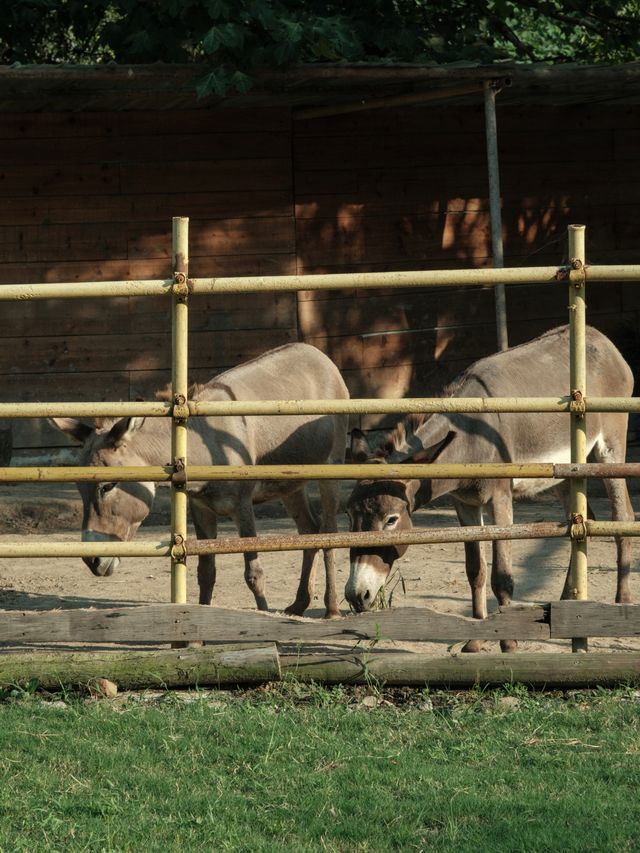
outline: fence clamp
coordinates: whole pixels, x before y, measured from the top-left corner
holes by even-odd
[[[571,284],[577,288],[585,287],[586,283],[586,267],[583,262],[583,261],[578,258],[572,258],[570,262],[569,280]]]
[[[173,538],[173,542],[170,553],[172,558],[175,562],[182,563],[186,562],[187,554],[185,538],[180,534],[174,534]]]
[[[587,537],[587,528],[582,514],[576,513],[572,513],[571,518],[570,535],[572,540],[580,542],[586,541]]]
[[[171,482],[174,487],[180,489],[184,489],[187,484],[187,480],[186,461],[184,457],[174,459],[173,466],[174,469],[171,475]]]
[[[570,412],[575,414],[580,418],[584,418],[586,411],[586,403],[583,393],[578,389],[574,389],[571,393],[572,400],[570,404]]]
[[[186,397],[182,394],[176,394],[173,399],[172,416],[174,420],[181,421],[186,421],[190,413]]]
[[[172,294],[182,301],[185,301],[190,291],[189,282],[185,273],[184,272],[174,271],[173,277]]]

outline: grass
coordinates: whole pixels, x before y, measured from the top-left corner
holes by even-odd
[[[625,851],[640,847],[640,694],[630,690],[538,695],[517,688],[489,693],[429,694],[418,691],[329,690],[293,684],[245,693],[219,692],[92,702],[69,696],[66,701],[46,702],[36,695],[20,694],[0,705],[0,851],[429,851]]]

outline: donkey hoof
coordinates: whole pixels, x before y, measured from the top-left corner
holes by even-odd
[[[484,640],[468,640],[461,650],[464,653],[476,653],[480,651],[483,646],[485,642]]]
[[[303,603],[295,601],[290,605],[284,609],[284,614],[292,616],[303,616],[305,611],[308,606]]]
[[[334,619],[341,618],[342,615],[339,609],[329,609],[328,607],[324,615],[324,619]]]
[[[504,653],[508,653],[515,652],[518,647],[518,642],[515,640],[501,640],[500,643],[501,651]]]

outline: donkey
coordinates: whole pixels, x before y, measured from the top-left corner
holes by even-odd
[[[566,415],[542,413],[479,414],[436,414],[407,415],[385,438],[379,449],[373,449],[362,432],[353,430],[351,446],[353,461],[471,463],[512,462],[570,462],[570,435]],[[352,531],[410,529],[413,510],[449,493],[461,525],[482,525],[484,509],[489,510],[495,524],[503,527],[513,522],[513,497],[533,495],[553,487],[569,516],[569,484],[567,480],[435,479],[418,480],[364,480],[357,483],[346,505]],[[561,396],[569,391],[569,327],[562,325],[529,342],[475,362],[444,391],[444,397],[472,397]],[[350,554],[351,568],[345,591],[346,599],[357,612],[369,609],[396,559],[406,551],[406,546],[352,548]],[[596,329],[587,327],[588,392],[594,396],[632,396],[633,378],[630,368],[612,342]],[[586,418],[588,449],[600,463],[625,461],[627,413],[589,413]],[[481,542],[465,543],[465,565],[471,592],[473,617],[486,618],[486,565]],[[494,541],[491,586],[500,606],[510,603],[513,591],[511,542]],[[634,516],[625,479],[604,479],[615,520],[632,520]],[[617,537],[618,572],[616,602],[629,602],[630,539]],[[463,651],[478,652],[483,641],[470,640]],[[502,651],[513,651],[518,644],[512,640],[502,640]],[[568,571],[562,597],[570,597],[571,579]]]
[[[244,416],[193,417],[189,419],[189,462],[195,465],[308,464],[345,461],[348,415],[281,415],[272,417]],[[279,347],[223,373],[203,385],[194,387],[190,397],[197,401],[302,399],[348,399],[349,394],[339,371],[332,361],[315,347],[299,342]],[[319,523],[310,506],[305,481],[228,481],[188,483],[189,506],[197,538],[216,538],[218,516],[232,517],[241,538],[257,535],[253,504],[280,498],[300,533],[337,532],[338,482],[319,480],[322,511]],[[171,456],[170,422],[165,418],[134,417],[119,419],[99,419],[94,428],[73,418],[53,418],[54,425],[83,444],[82,464],[116,466],[168,464]],[[155,492],[154,483],[79,483],[84,509],[82,541],[130,540],[150,511]],[[318,550],[304,550],[299,586],[294,601],[285,612],[301,616],[311,602]],[[245,553],[245,579],[260,610],[267,610],[264,575],[257,552]],[[210,605],[216,578],[215,555],[199,556],[198,568],[199,602]],[[327,617],[338,616],[333,550],[324,550],[326,578],[325,603]],[[111,575],[119,562],[117,557],[83,559],[95,576]]]

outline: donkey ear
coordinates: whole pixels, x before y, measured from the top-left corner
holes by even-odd
[[[445,437],[435,444],[425,448],[424,447],[417,450],[410,456],[402,461],[405,463],[431,463],[435,462],[444,450],[452,442],[456,435],[456,431],[452,430],[447,433]]]
[[[94,430],[91,426],[77,419],[71,418],[56,418],[52,417],[47,419],[53,426],[72,437],[83,444],[85,443]]]
[[[351,433],[351,459],[356,463],[361,463],[369,461],[373,455],[373,451],[369,442],[365,434],[359,428],[354,428]]]
[[[107,438],[107,443],[113,446],[118,446],[129,440],[142,426],[145,420],[145,417],[132,417],[128,418],[123,418],[116,422],[109,432]]]

